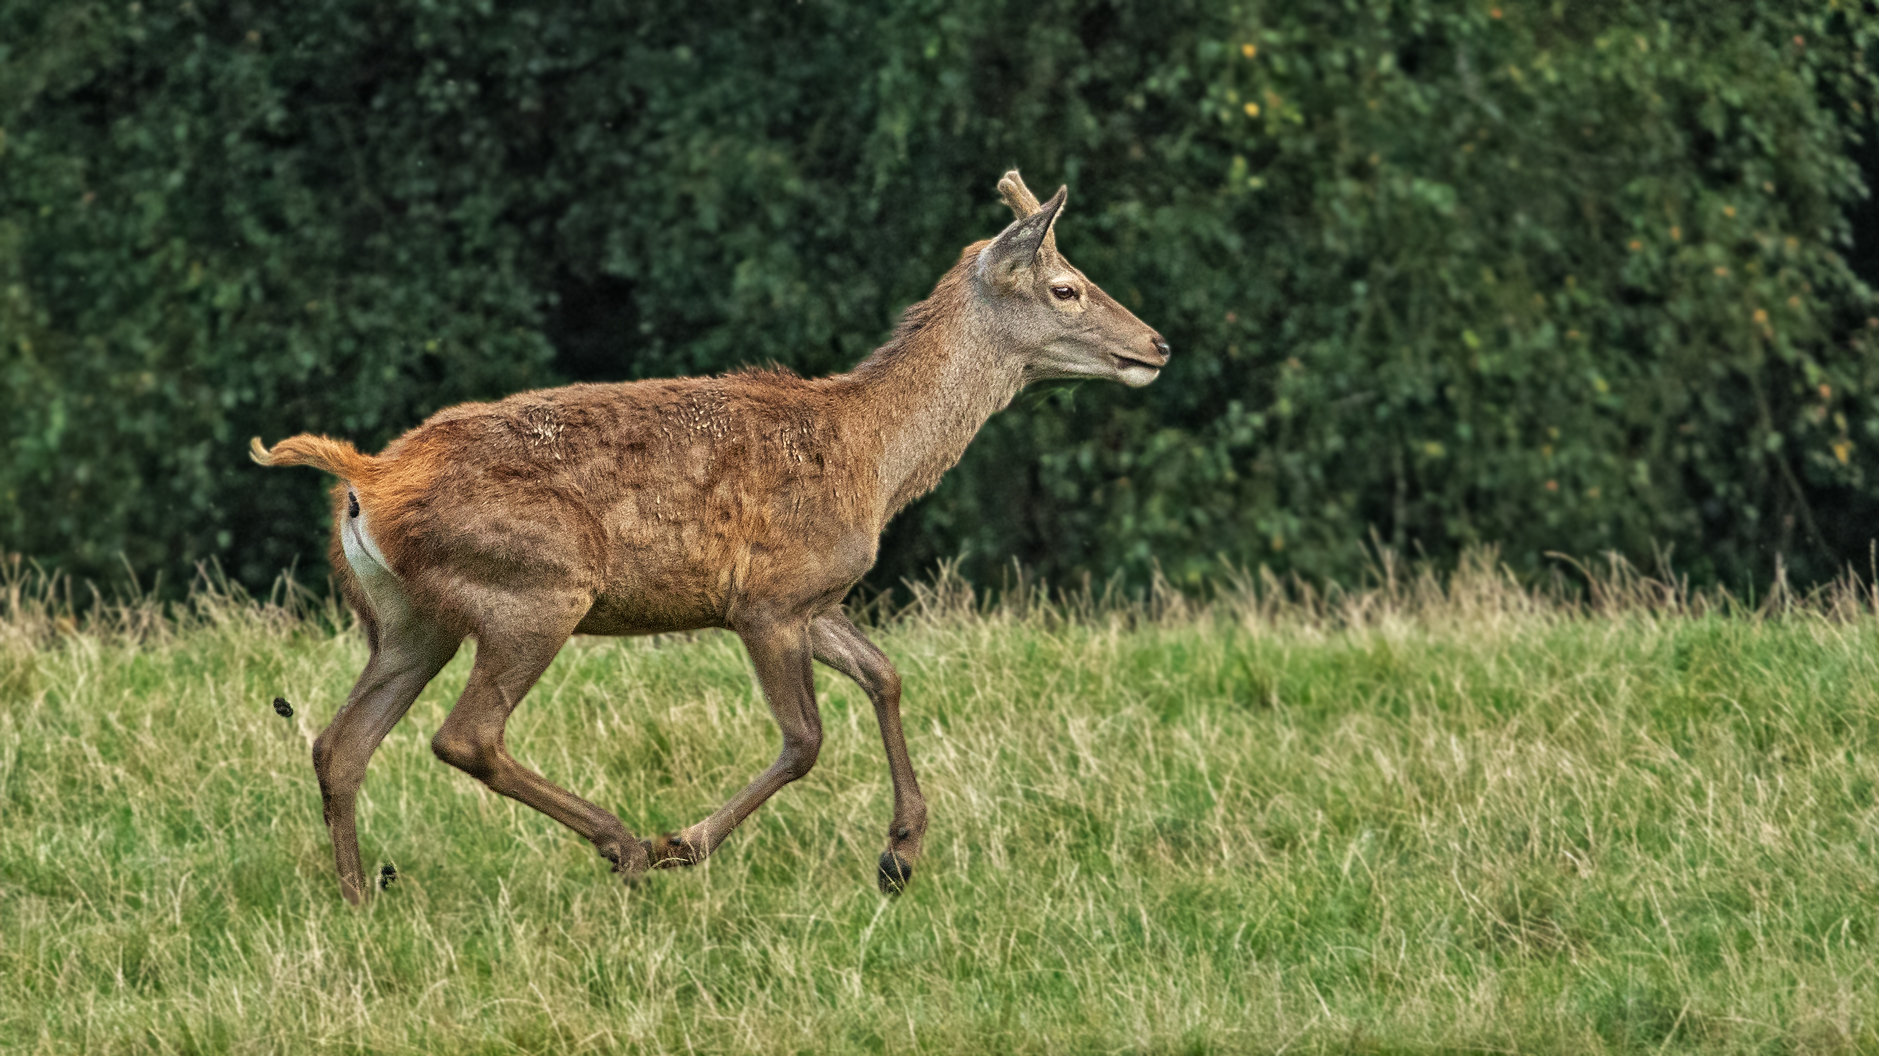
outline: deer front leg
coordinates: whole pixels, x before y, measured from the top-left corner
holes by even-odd
[[[874,705],[891,774],[895,802],[893,819],[888,831],[888,846],[880,858],[878,883],[884,894],[898,894],[911,879],[914,863],[920,856],[928,813],[906,749],[899,708],[901,679],[885,655],[839,611],[817,619],[811,627],[814,657],[857,683]]]
[[[753,662],[757,679],[782,734],[782,748],[775,762],[710,817],[678,833],[665,835],[651,847],[651,864],[657,867],[689,866],[709,856],[737,826],[782,786],[807,774],[816,761],[823,735],[815,698],[808,630],[802,622],[764,622],[736,629]]]

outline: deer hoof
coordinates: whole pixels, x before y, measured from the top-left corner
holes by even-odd
[[[910,881],[914,871],[911,863],[891,849],[881,855],[878,867],[878,884],[883,894],[893,896],[902,892]]]
[[[688,843],[682,833],[667,833],[651,846],[650,852],[651,864],[656,868],[669,868],[693,865],[700,857],[694,847]]]
[[[612,863],[612,871],[623,876],[624,882],[631,886],[647,871],[649,860],[649,848],[647,842],[628,837],[624,839],[612,840],[598,846],[599,854]]]

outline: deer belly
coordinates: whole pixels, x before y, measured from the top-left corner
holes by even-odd
[[[602,635],[643,635],[722,626],[724,622],[721,602],[687,591],[657,591],[621,590],[617,588],[599,597],[576,628],[576,633]]]

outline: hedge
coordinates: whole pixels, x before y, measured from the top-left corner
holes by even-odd
[[[965,245],[1008,221],[992,185],[1013,164],[1038,188],[1071,187],[1059,241],[1068,258],[1170,338],[1176,359],[1151,389],[1063,385],[1035,390],[993,421],[946,483],[892,525],[874,579],[881,586],[956,554],[982,580],[1013,558],[1060,582],[1083,573],[1198,583],[1223,561],[1349,575],[1372,540],[1439,557],[1491,542],[1518,568],[1612,548],[1641,560],[1666,549],[1698,579],[1758,580],[1781,558],[1803,578],[1866,562],[1879,511],[1871,210],[1861,172],[1879,96],[1866,58],[1879,17],[1871,3],[1135,2],[480,3],[46,3],[0,6],[0,496],[0,545],[84,575],[186,570],[210,559],[257,587],[294,562],[316,578],[327,514],[315,474],[260,471],[242,453],[247,437],[319,430],[376,447],[442,405],[568,381],[642,378],[773,362],[810,374],[846,369],[880,341]]]

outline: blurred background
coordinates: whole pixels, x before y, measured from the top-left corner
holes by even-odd
[[[0,10],[0,548],[99,581],[160,572],[177,584],[205,560],[257,589],[297,561],[303,581],[320,581],[328,518],[319,475],[253,467],[246,438],[322,431],[374,450],[439,407],[552,384],[700,373],[774,362],[811,375],[847,369],[871,350],[969,244],[1009,222],[994,182],[1015,165],[1040,194],[1071,188],[1058,240],[1069,259],[1171,340],[1175,361],[1152,388],[1063,384],[1031,390],[991,423],[942,487],[892,524],[870,584],[880,589],[961,554],[967,575],[991,583],[1013,558],[1048,578],[1203,583],[1226,562],[1332,578],[1354,575],[1375,543],[1440,560],[1491,544],[1518,571],[1545,568],[1547,552],[1617,552],[1739,589],[1768,582],[1779,559],[1801,581],[1870,566],[1879,523],[1879,315],[1873,203],[1874,5],[1847,0],[1533,3],[880,0],[661,4],[557,0],[457,3],[12,0]]]

